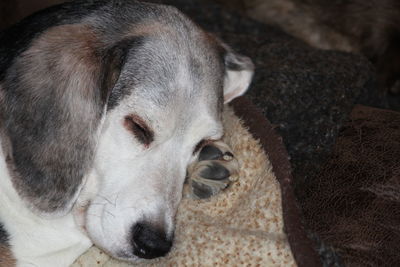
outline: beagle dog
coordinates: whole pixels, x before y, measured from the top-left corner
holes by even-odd
[[[197,174],[191,183],[193,195],[202,198],[215,194],[228,185],[228,176],[237,166],[231,163],[230,150],[219,143],[223,133],[221,114],[223,105],[246,91],[251,81],[254,67],[250,59],[235,53],[225,44],[199,27],[173,7],[128,0],[79,0],[51,7],[30,16],[0,34],[0,266],[68,266],[94,243],[115,258],[131,262],[163,256],[170,250],[173,241],[174,219],[180,200],[188,166]],[[210,166],[225,157],[229,158],[217,172],[209,172]],[[203,170],[192,166],[201,163]]]

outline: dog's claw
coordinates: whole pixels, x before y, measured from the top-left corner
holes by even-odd
[[[200,152],[197,160],[188,167],[188,178],[191,197],[197,199],[205,199],[217,194],[229,186],[231,182],[235,181],[234,178],[238,171],[239,165],[229,147],[224,143],[220,141],[216,141],[203,147]]]

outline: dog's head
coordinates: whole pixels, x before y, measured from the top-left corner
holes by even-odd
[[[121,1],[120,5],[110,5],[95,13],[91,13],[77,22],[53,26],[38,34],[1,75],[1,96],[3,119],[3,130],[9,141],[9,160],[14,170],[13,183],[18,192],[34,210],[50,214],[64,214],[70,210],[82,189],[95,192],[89,203],[86,216],[86,229],[92,240],[112,255],[127,260],[159,257],[170,250],[174,229],[174,218],[181,196],[187,166],[196,157],[196,151],[203,140],[216,140],[222,137],[221,113],[223,104],[244,93],[249,85],[254,67],[248,58],[235,54],[229,47],[200,29],[174,8]]]

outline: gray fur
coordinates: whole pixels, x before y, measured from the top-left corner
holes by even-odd
[[[0,74],[2,129],[10,141],[9,157],[14,173],[13,183],[19,193],[35,209],[49,213],[57,211],[68,212],[81,186],[83,178],[91,167],[97,141],[97,132],[106,107],[111,110],[136,88],[144,88],[140,94],[151,100],[160,108],[174,101],[174,90],[187,90],[188,98],[195,102],[199,92],[185,88],[171,88],[176,78],[177,65],[185,58],[190,57],[189,67],[194,89],[206,84],[217,89],[205,96],[210,101],[217,101],[218,110],[212,111],[218,115],[222,106],[222,79],[224,68],[218,42],[195,41],[210,37],[200,34],[195,25],[174,8],[130,1],[115,0],[111,1],[98,0],[67,3],[32,16],[0,36],[4,44],[0,49]],[[21,37],[15,37],[15,30],[22,32]],[[16,45],[16,48],[7,50],[7,45]],[[10,44],[8,40],[15,40],[15,44]],[[234,67],[241,70],[238,62]]]

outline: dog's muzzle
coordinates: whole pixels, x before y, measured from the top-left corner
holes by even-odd
[[[164,230],[160,230],[146,223],[136,223],[132,228],[132,237],[131,241],[133,246],[133,254],[140,258],[147,259],[151,259],[164,256],[169,252],[172,246],[172,238],[168,238]]]

